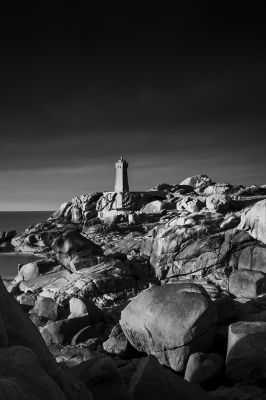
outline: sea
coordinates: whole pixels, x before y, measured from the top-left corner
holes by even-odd
[[[7,211],[5,212],[0,212],[0,231],[6,231],[15,230],[19,233],[24,231],[27,227],[33,224],[44,221],[50,216],[52,215],[53,211],[13,211],[11,212]],[[39,258],[28,254],[6,253],[0,252],[0,274],[3,279],[8,280],[13,278],[17,273],[18,264],[32,262]]]

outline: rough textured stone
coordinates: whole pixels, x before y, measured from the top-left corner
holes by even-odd
[[[68,400],[78,400],[82,399],[87,400],[91,399],[90,395],[85,388],[80,382],[74,380],[70,382],[66,380],[63,373],[58,367],[56,362],[53,356],[48,349],[38,330],[34,325],[18,303],[9,295],[1,279],[0,280],[0,312],[7,336],[9,346],[24,346],[32,350],[36,355],[43,370],[58,384]]]
[[[220,355],[213,353],[207,354],[198,352],[190,355],[186,368],[184,379],[191,382],[201,385],[206,385],[220,376],[223,369],[224,364],[224,360]]]
[[[131,381],[129,390],[134,400],[145,400],[149,399],[158,400],[174,400],[178,399],[195,400],[210,400],[213,398],[209,394],[202,389],[200,387],[186,381],[172,372],[163,368],[154,356],[148,356],[140,362],[140,364]]]
[[[245,322],[241,321],[241,322],[234,323],[229,326],[228,337],[228,344],[226,366],[226,373],[227,377],[234,381],[247,381],[253,379],[266,379],[266,355],[264,350],[266,346],[266,322]]]
[[[108,340],[103,343],[103,348],[107,353],[112,354],[116,354],[123,357],[124,356],[126,357],[130,355],[133,351],[133,349],[131,345],[127,339],[120,325],[118,323],[112,330],[108,339]]]
[[[56,321],[56,320],[61,318],[64,314],[64,308],[54,301],[52,299],[40,296],[37,299],[34,306],[30,312],[31,314],[35,314],[46,319]]]
[[[76,334],[82,329],[91,324],[90,316],[86,315],[86,316],[68,319],[56,321],[57,322],[48,322],[45,326],[40,328],[40,332],[45,341],[47,345],[56,344],[63,344],[70,343],[74,336]]]
[[[131,344],[139,351],[155,355],[161,363],[177,371],[184,370],[185,365],[190,354],[196,351],[207,351],[211,346],[215,331],[216,319],[215,309],[206,291],[200,285],[186,284],[171,284],[163,286],[154,287],[143,292],[131,301],[121,314],[120,324],[125,335]]]
[[[255,203],[252,207],[248,208],[242,213],[241,217],[241,221],[239,225],[238,224],[238,229],[247,231],[252,237],[266,244],[266,199],[264,199]]]
[[[241,269],[242,270],[237,270],[233,272],[229,277],[229,292],[237,297],[253,298],[265,292],[266,292],[266,275],[259,271],[252,271]]]
[[[54,251],[67,254],[73,252],[73,251],[77,251],[85,249],[87,250],[89,249],[93,251],[93,254],[98,254],[102,253],[101,248],[94,243],[90,240],[81,235],[78,231],[72,230],[63,233],[60,237],[56,238],[52,244],[52,247]]]
[[[41,367],[35,354],[29,349],[25,347],[9,347],[4,349],[0,349],[0,395],[1,399],[10,400],[18,400],[22,399],[33,400],[44,400],[48,399],[55,400],[66,400],[65,396],[58,385],[45,372]]]
[[[222,195],[212,195],[206,198],[206,207],[211,211],[221,212],[225,212],[229,209],[232,202],[231,198],[228,196],[224,194],[220,194]]]
[[[69,375],[70,380],[72,375],[85,383],[85,384],[92,394],[94,400],[130,400],[128,391],[113,361],[108,357],[95,357],[91,359],[67,370]]]

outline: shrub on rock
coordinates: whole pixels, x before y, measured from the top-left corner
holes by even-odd
[[[197,351],[208,351],[211,345],[215,333],[216,323],[216,311],[208,294],[202,286],[193,284],[169,284],[167,285],[154,287],[143,292],[132,300],[122,312],[121,317],[120,324],[125,335],[131,344],[139,351],[155,355],[161,363],[177,371],[183,371],[190,354]]]

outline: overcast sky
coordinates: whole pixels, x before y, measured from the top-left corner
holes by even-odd
[[[115,172],[114,163],[122,154],[129,162],[129,182],[131,190],[148,189],[162,182],[178,183],[188,176],[205,173],[217,181],[238,184],[266,184],[265,81],[266,62],[263,12],[253,3],[247,9],[232,6],[232,2],[179,2],[179,11],[169,8],[156,9],[154,5],[149,10],[139,9],[132,3],[125,9],[109,10],[99,4],[97,9],[92,9],[88,2],[64,2],[35,1],[28,9],[23,2],[19,8],[11,7],[1,11],[0,30],[0,48],[1,52],[0,79],[0,210],[48,210],[57,208],[59,204],[83,193],[113,189]]]

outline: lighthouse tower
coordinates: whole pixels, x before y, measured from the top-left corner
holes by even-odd
[[[129,192],[128,178],[127,173],[128,164],[124,158],[123,159],[123,155],[115,164],[116,170],[115,189],[115,192]]]

